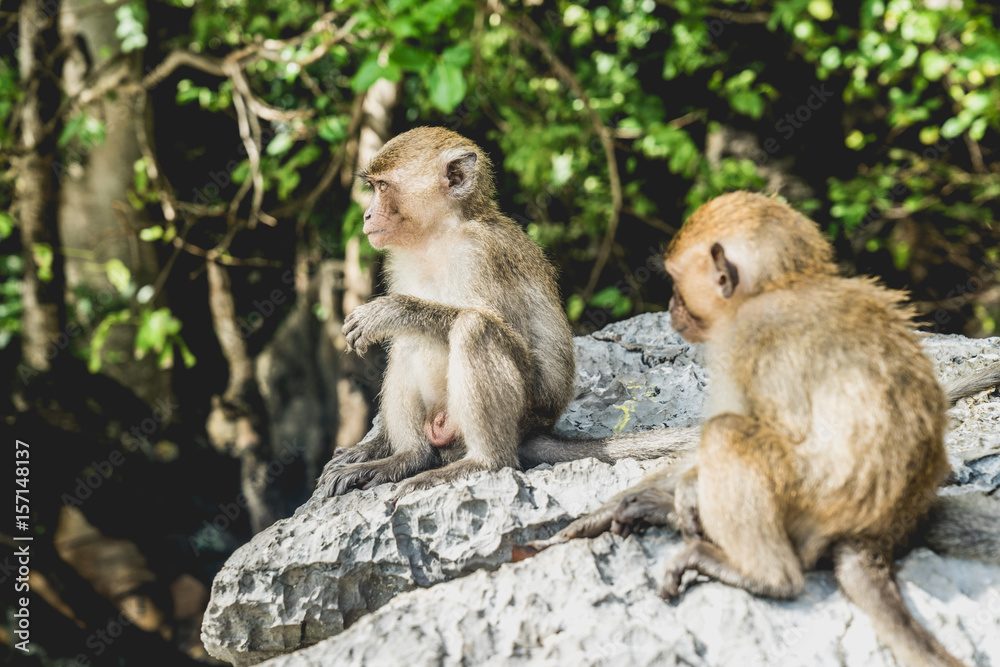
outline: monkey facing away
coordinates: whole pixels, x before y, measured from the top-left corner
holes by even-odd
[[[892,555],[928,511],[948,467],[943,440],[947,402],[997,382],[997,368],[957,382],[944,395],[910,325],[910,312],[902,305],[903,295],[877,286],[870,280],[837,277],[831,248],[814,223],[783,204],[761,195],[738,192],[717,198],[698,209],[670,244],[665,263],[675,285],[670,307],[673,326],[690,342],[704,342],[712,378],[697,461],[684,472],[665,471],[546,541],[531,544],[523,555],[570,537],[594,535],[609,527],[624,536],[645,524],[670,524],[682,531],[687,544],[669,564],[660,595],[669,599],[679,594],[685,572],[694,571],[767,597],[789,598],[804,588],[803,572],[830,554],[843,592],[872,618],[878,634],[903,664],[914,665],[961,665],[909,614],[892,574]],[[996,520],[985,526],[993,541],[980,547],[996,549],[999,533]]]
[[[360,175],[375,193],[364,217],[364,230],[373,246],[388,253],[385,266],[389,294],[356,308],[345,320],[344,331],[349,348],[363,354],[371,344],[389,341],[389,357],[381,398],[382,425],[372,441],[342,451],[327,467],[320,482],[335,496],[357,487],[409,479],[397,493],[440,483],[476,471],[564,461],[593,456],[612,461],[627,455],[649,458],[669,453],[679,443],[696,444],[697,429],[679,429],[651,447],[644,433],[612,439],[564,440],[547,433],[572,397],[575,370],[572,336],[558,293],[554,269],[534,242],[510,219],[498,212],[489,158],[478,146],[452,131],[425,127],[412,130],[390,140]]]

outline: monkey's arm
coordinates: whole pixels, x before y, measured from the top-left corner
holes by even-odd
[[[674,511],[674,491],[687,466],[675,464],[664,470],[651,474],[635,485],[616,495],[598,509],[574,521],[551,537],[543,540],[535,540],[525,545],[512,546],[512,560],[517,561],[528,558],[549,547],[579,538],[592,538],[609,530],[624,537],[634,533],[641,533],[648,527],[666,525],[680,531],[681,523]]]
[[[462,308],[411,296],[398,294],[377,298],[356,308],[346,317],[343,331],[349,348],[363,355],[369,346],[381,342],[401,333],[410,332],[428,335],[442,342],[447,342],[449,334],[458,318],[465,312],[473,311],[498,330],[504,332],[507,338],[514,338],[516,344],[526,352],[527,348],[513,330],[494,313],[483,309]]]

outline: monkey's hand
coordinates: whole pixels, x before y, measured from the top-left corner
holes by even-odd
[[[591,538],[606,532],[612,526],[612,515],[617,505],[617,497],[595,511],[577,519],[549,538],[540,540],[535,540],[523,545],[512,545],[511,561],[516,562],[529,558],[552,546],[564,543],[577,538]]]
[[[676,530],[680,527],[674,508],[674,495],[658,485],[640,485],[628,492],[619,502],[612,513],[611,531],[623,537],[636,533],[642,534],[649,526],[669,526]]]
[[[360,355],[364,355],[367,351],[368,347],[383,341],[390,337],[393,322],[398,320],[401,315],[402,307],[399,301],[392,296],[378,298],[357,307],[346,317],[342,332],[346,339],[348,351],[354,350]]]
[[[668,601],[679,595],[684,575],[690,569],[694,569],[694,561],[697,555],[699,542],[688,544],[676,555],[669,561],[659,592],[661,598]]]

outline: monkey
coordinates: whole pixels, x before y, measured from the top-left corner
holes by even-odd
[[[574,369],[572,335],[559,298],[554,267],[521,228],[498,210],[490,160],[482,149],[464,137],[443,128],[420,127],[391,138],[359,175],[373,191],[372,200],[364,215],[364,231],[374,249],[387,251],[385,266],[388,294],[355,308],[345,319],[343,330],[349,349],[364,355],[370,345],[388,341],[388,360],[380,403],[383,425],[371,443],[344,450],[323,475],[336,496],[354,487],[407,480],[400,493],[430,486],[474,472],[519,465],[518,447],[529,431],[550,427],[572,397]]]
[[[695,440],[700,440],[700,426],[687,429],[666,429],[642,433],[644,447],[657,452],[658,456],[641,457],[645,459],[667,457],[672,460],[665,469],[649,475],[637,484],[617,494],[594,511],[576,519],[550,537],[512,546],[512,560],[516,562],[533,556],[544,549],[576,539],[592,538],[609,531],[624,537],[657,526],[665,526],[679,532],[686,521],[690,532],[697,521],[696,498],[687,487],[688,495],[682,503],[687,515],[684,520],[674,512],[678,478],[694,464]],[[934,499],[927,517],[918,523],[919,528],[911,538],[908,547],[925,546],[939,554],[991,563],[1000,563],[1000,500],[981,491],[957,495],[939,495]],[[951,408],[961,400],[1000,385],[1000,364],[973,370],[942,385]],[[612,464],[616,458],[635,457],[633,447],[615,451],[602,442],[602,447],[591,456]],[[540,452],[531,460],[539,463],[553,463],[552,457]],[[542,438],[533,438],[525,444],[534,452]],[[656,435],[672,436],[669,442],[656,442]]]
[[[334,496],[354,488],[407,480],[396,496],[482,470],[495,470],[507,466],[523,468],[593,457],[609,463],[627,457],[643,460],[676,455],[695,446],[700,438],[698,427],[664,429],[594,439],[566,439],[553,435],[550,428],[573,395],[574,364],[571,332],[559,300],[554,269],[538,247],[496,204],[491,161],[479,146],[454,132],[440,128],[417,128],[390,140],[359,175],[374,193],[364,217],[364,230],[374,248],[385,251],[388,294],[356,308],[345,320],[344,331],[349,347],[363,354],[375,342],[389,342],[389,360],[381,394],[382,424],[371,439],[335,454],[318,483]]]
[[[805,571],[813,569],[821,557],[831,555],[837,580],[846,596],[871,616],[878,635],[902,663],[913,665],[961,665],[907,610],[892,572],[892,555],[932,508],[937,488],[949,470],[943,442],[947,401],[996,375],[996,368],[952,385],[950,396],[941,388],[913,330],[904,294],[879,286],[872,279],[838,277],[831,246],[814,222],[773,198],[738,191],[716,198],[698,209],[669,244],[664,266],[675,282],[669,308],[672,325],[689,342],[704,342],[711,378],[700,445],[681,472],[669,471],[621,497],[612,512],[605,507],[572,527],[580,537],[600,532],[609,522],[613,531],[626,535],[644,522],[671,525],[681,531],[686,545],[669,563],[660,592],[666,600],[680,596],[685,573],[690,570],[767,597],[792,598],[802,592]],[[995,548],[999,533],[995,516],[989,526]],[[542,542],[512,556],[528,556]]]
[[[593,455],[611,461],[628,454],[649,458],[669,453],[676,442],[697,443],[696,430],[681,430],[664,440],[659,450],[642,434],[616,439],[566,440],[551,435],[550,429],[573,396],[575,370],[572,334],[558,294],[555,269],[540,249],[515,222],[500,212],[495,196],[491,160],[479,146],[453,131],[422,126],[392,138],[359,174],[374,194],[364,216],[364,232],[375,249],[385,251],[388,293],[356,308],[345,319],[343,330],[348,348],[363,355],[372,344],[388,342],[388,360],[380,400],[382,424],[371,440],[335,454],[319,482],[334,496],[354,488],[403,481],[396,496],[461,477],[476,471],[554,463]]]

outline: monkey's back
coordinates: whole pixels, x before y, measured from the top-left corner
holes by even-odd
[[[789,508],[789,533],[801,542],[852,535],[905,535],[926,508],[948,465],[943,444],[945,401],[930,364],[912,330],[908,313],[901,305],[902,294],[879,287],[869,280],[823,277],[805,279],[751,299],[740,307],[732,327],[729,350],[719,351],[740,385],[748,388],[743,399],[746,413],[776,426],[790,442],[797,469],[788,484],[802,484],[801,505]]]
[[[505,216],[497,215],[483,220],[471,221],[469,231],[470,237],[480,246],[486,269],[483,276],[483,293],[488,295],[502,315],[525,340],[531,357],[531,366],[535,371],[531,384],[537,421],[533,426],[547,427],[552,425],[572,398],[575,364],[572,334],[560,300],[554,267],[537,244],[515,223]]]

